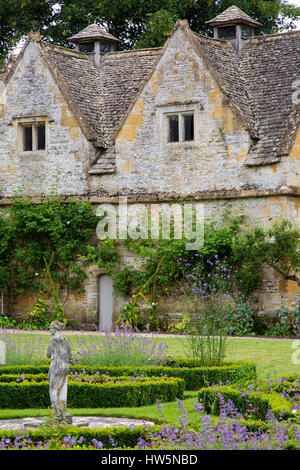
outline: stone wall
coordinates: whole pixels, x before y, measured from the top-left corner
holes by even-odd
[[[265,225],[282,216],[293,217],[299,221],[300,198],[295,195],[299,187],[300,129],[289,156],[281,159],[280,163],[265,166],[248,167],[243,164],[253,142],[247,129],[237,118],[229,103],[221,92],[211,72],[205,63],[198,55],[182,29],[178,28],[168,42],[162,57],[152,75],[138,95],[116,136],[116,170],[115,174],[88,175],[88,170],[96,152],[87,140],[53,76],[39,56],[35,41],[29,42],[6,87],[1,87],[0,106],[0,189],[1,203],[8,204],[11,196],[21,188],[25,194],[40,196],[51,193],[57,182],[57,192],[64,195],[75,195],[98,205],[105,200],[96,194],[106,194],[105,202],[118,203],[117,195],[127,195],[131,201],[142,202],[175,201],[180,197],[204,201],[206,218],[218,212],[229,199],[235,208],[242,204],[249,216]],[[79,296],[70,295],[65,307],[68,317],[89,328],[97,325],[98,313],[98,301],[97,280],[101,273],[94,267],[90,267],[84,287],[85,292]],[[267,269],[262,287],[258,293],[257,312],[270,315],[280,308],[283,296],[287,297],[288,305],[292,309],[300,297],[300,292],[295,283],[284,281],[271,271]],[[38,152],[21,152],[18,146],[18,126],[21,120],[29,116],[44,116],[47,128],[47,150]],[[195,140],[191,142],[167,143],[165,121],[167,113],[173,111],[183,112],[192,110],[195,117]],[[33,297],[29,294],[14,300],[6,308],[16,316],[20,315],[32,305]],[[116,318],[126,299],[116,298],[114,318]],[[128,263],[132,262],[132,257],[127,254],[123,259]],[[59,182],[55,180],[56,169],[60,169]],[[179,306],[174,305],[167,308],[176,312]]]
[[[59,171],[59,182],[56,189],[60,194],[80,194],[87,190],[87,172],[91,159],[94,155],[95,151],[83,134],[76,118],[71,111],[51,73],[44,63],[39,54],[35,41],[30,41],[26,48],[6,86],[0,95],[0,196],[9,197],[13,196],[16,191],[31,195],[50,194],[56,184],[57,171]],[[37,117],[46,123],[46,150],[27,152],[22,151],[21,147],[19,127],[26,120],[30,121],[31,117]]]

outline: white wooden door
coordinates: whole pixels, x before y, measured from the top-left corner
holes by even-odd
[[[99,279],[99,330],[103,331],[104,330],[111,330],[112,325],[113,305],[113,282],[111,277],[107,275],[102,275]]]

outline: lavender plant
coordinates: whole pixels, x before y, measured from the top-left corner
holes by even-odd
[[[0,332],[0,338],[5,344],[5,351],[6,353],[5,364],[8,365],[40,364],[45,362],[46,352],[46,347],[42,340],[42,336],[32,335],[24,335],[17,332],[1,329]]]
[[[203,255],[197,253],[193,256],[200,261],[193,260],[193,264],[186,260],[181,258],[178,261],[184,274],[184,283],[181,287],[182,310],[186,318],[186,345],[188,354],[197,359],[204,365],[212,366],[222,364],[226,354],[229,321],[230,319],[229,315],[232,310],[232,305],[236,306],[240,298],[241,294],[237,287],[237,281],[235,277],[233,267],[228,264],[226,257],[222,260],[218,259],[218,254],[213,261],[204,258]]]
[[[197,422],[192,422],[187,413],[182,402],[178,399],[179,421],[179,425],[173,425],[165,424],[161,426],[160,430],[148,435],[146,439],[140,437],[137,444],[139,450],[283,450],[292,435],[297,449],[300,445],[300,434],[296,425],[290,422],[281,422],[275,419],[274,415],[269,412],[267,418],[267,430],[263,429],[259,429],[254,432],[250,432],[247,427],[243,416],[237,412],[234,406],[229,399],[226,403],[220,395],[220,416],[218,420],[214,420],[211,416],[206,414],[202,402],[193,405],[197,416]],[[161,415],[161,406],[158,402],[158,409]]]
[[[154,333],[151,338],[139,336],[135,330],[129,325],[124,326],[121,330],[117,325],[114,333],[105,330],[105,336],[80,335],[82,336],[75,335],[75,350],[73,354],[73,358],[74,362],[82,365],[105,366],[130,366],[134,365],[139,366],[162,364],[166,364],[168,345],[163,342],[156,342]]]

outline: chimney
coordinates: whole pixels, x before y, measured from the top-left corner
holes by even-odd
[[[97,66],[100,62],[101,56],[107,53],[116,51],[118,43],[122,42],[121,41],[103,29],[98,25],[94,23],[88,26],[78,33],[71,37],[67,40],[75,44],[75,48],[80,51],[92,56],[93,60]]]
[[[214,28],[214,38],[224,39],[230,42],[239,54],[242,49],[245,41],[254,36],[254,29],[262,25],[260,23],[253,19],[236,6],[231,6],[221,14],[206,23]]]

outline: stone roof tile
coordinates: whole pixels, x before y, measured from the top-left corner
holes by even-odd
[[[213,19],[206,22],[206,24],[213,26],[223,25],[228,24],[235,24],[240,22],[245,23],[254,27],[262,26],[260,25],[262,24],[252,18],[234,4],[219,15]]]
[[[198,54],[204,59],[224,94],[249,131],[253,139],[251,150],[245,162],[248,165],[260,165],[278,162],[281,157],[289,153],[297,128],[300,123],[300,107],[293,103],[295,81],[299,80],[300,62],[300,31],[251,38],[245,44],[239,56],[228,41],[203,37],[188,30]],[[101,60],[98,69],[86,54],[39,41],[41,52],[56,76],[72,108],[79,120],[87,136],[99,150],[95,161],[91,168],[91,173],[114,172],[115,162],[114,137],[126,114],[153,71],[162,53],[161,48],[142,50],[117,52],[106,54]]]
[[[103,29],[98,25],[94,23],[88,26],[82,30],[78,33],[67,39],[71,42],[80,42],[83,40],[98,40],[105,39],[114,42],[120,42],[120,40]]]

